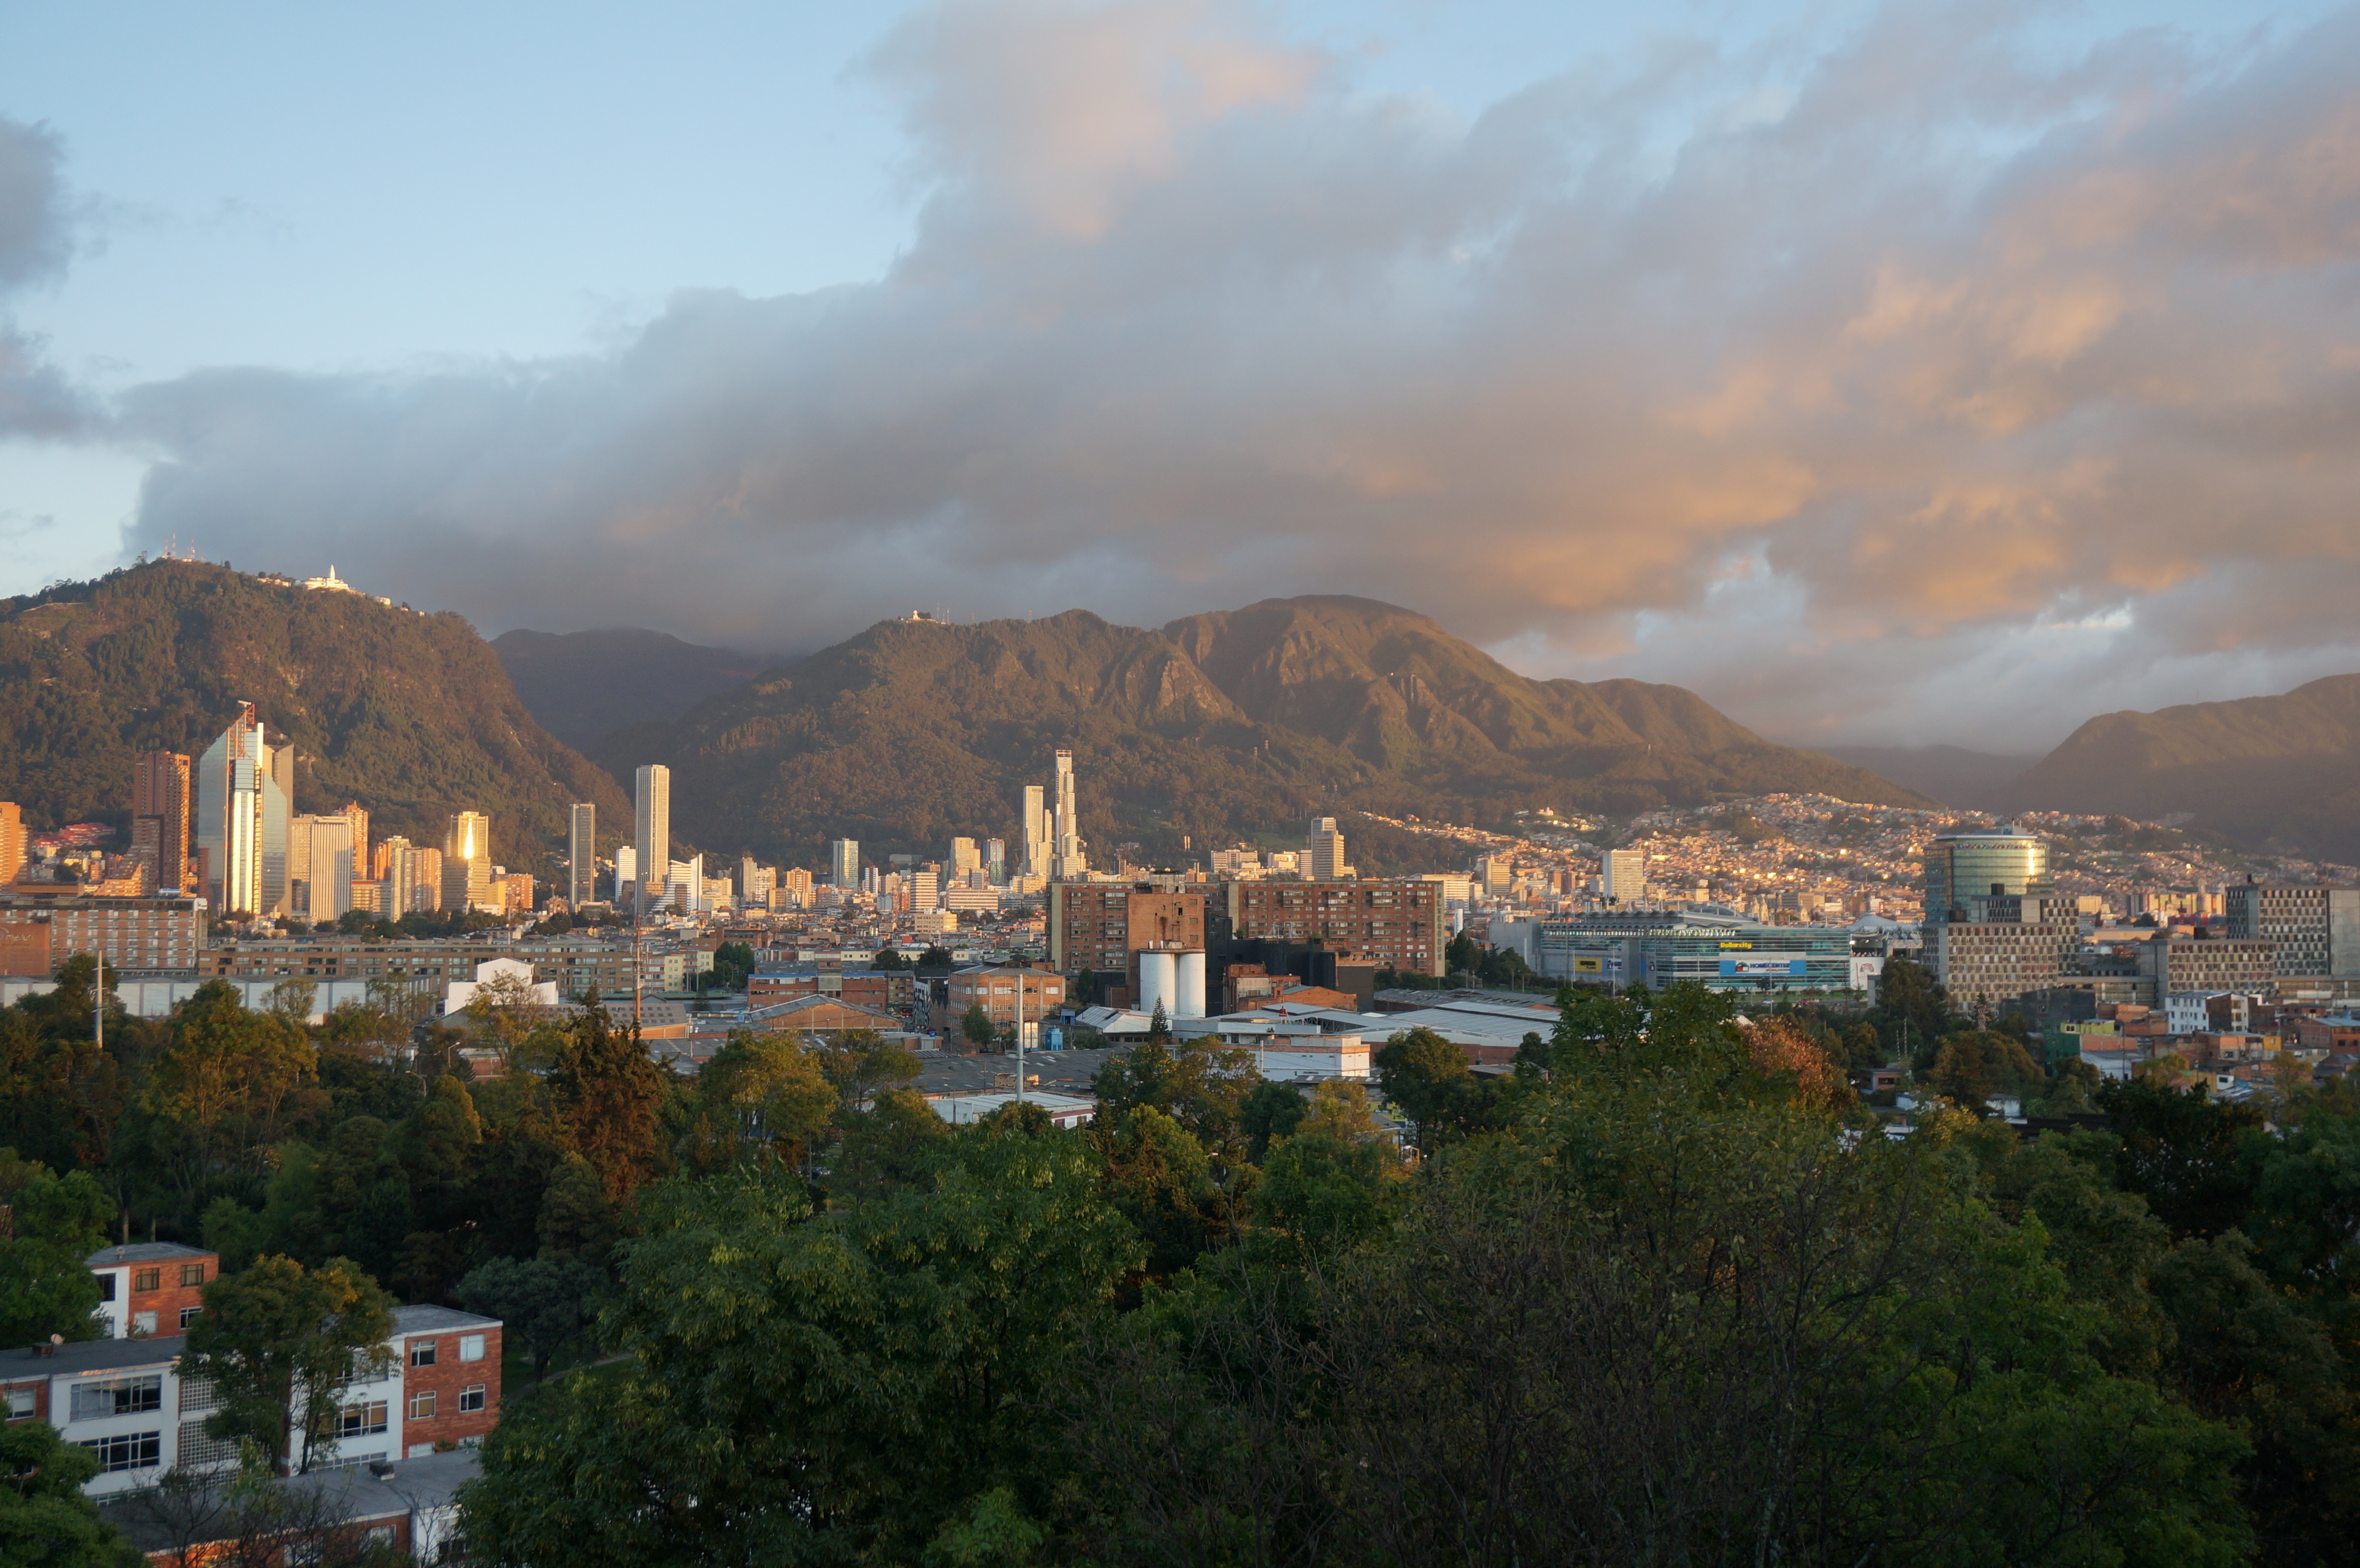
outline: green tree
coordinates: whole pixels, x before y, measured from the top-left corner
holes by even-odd
[[[493,1258],[471,1270],[457,1285],[457,1297],[469,1310],[501,1319],[507,1332],[526,1348],[531,1359],[536,1381],[543,1379],[554,1356],[585,1343],[608,1284],[605,1273],[582,1262],[533,1258]]]
[[[13,1150],[0,1149],[0,1201],[7,1204],[12,1234],[0,1243],[0,1345],[21,1345],[48,1340],[53,1334],[73,1341],[95,1338],[100,1332],[94,1314],[101,1301],[97,1279],[86,1263],[89,1254],[104,1245],[115,1205],[89,1172],[77,1171],[60,1178],[39,1164],[17,1160]]]
[[[913,1053],[873,1030],[847,1030],[831,1037],[816,1054],[820,1068],[843,1101],[857,1107],[865,1107],[870,1096],[885,1087],[906,1085],[921,1077],[922,1069]]]
[[[614,1212],[595,1168],[579,1153],[568,1153],[558,1162],[549,1177],[539,1208],[540,1257],[560,1262],[577,1260],[604,1269],[618,1229]]]
[[[664,1070],[652,1060],[635,1029],[615,1029],[602,1007],[577,1010],[555,1034],[546,1082],[557,1127],[565,1146],[582,1154],[596,1171],[609,1203],[619,1203],[661,1171],[665,1160],[661,1124],[672,1093]]]
[[[274,1014],[249,1012],[225,981],[209,981],[172,1013],[169,1043],[153,1064],[138,1103],[160,1132],[156,1147],[168,1191],[184,1212],[194,1213],[200,1194],[229,1174],[251,1172],[260,1166],[265,1149],[289,1133],[300,1118],[322,1108],[324,1098],[314,1086],[317,1052],[302,1029]]]
[[[1265,1081],[1256,1083],[1240,1103],[1240,1127],[1247,1141],[1247,1159],[1259,1165],[1273,1142],[1293,1135],[1306,1113],[1307,1105],[1302,1094],[1290,1084]]]
[[[1373,1058],[1383,1094],[1418,1127],[1420,1148],[1431,1150],[1448,1139],[1491,1129],[1500,1125],[1505,1114],[1503,1081],[1475,1079],[1463,1049],[1431,1030],[1422,1028],[1393,1034]]]
[[[996,1028],[980,1002],[973,1002],[963,1016],[961,1022],[961,1033],[978,1051],[989,1046],[997,1037]]]
[[[1199,1143],[1168,1116],[1150,1105],[1133,1108],[1110,1134],[1096,1135],[1105,1158],[1108,1197],[1143,1239],[1148,1251],[1142,1267],[1145,1279],[1162,1280],[1195,1263],[1198,1257],[1223,1238],[1229,1229],[1225,1198],[1213,1179],[1210,1161]]]
[[[838,1114],[841,1141],[831,1162],[827,1186],[832,1195],[846,1199],[872,1197],[923,1180],[933,1162],[934,1145],[953,1131],[919,1093],[901,1087],[879,1092],[867,1111],[845,1109]]]
[[[285,1256],[260,1258],[239,1274],[219,1276],[202,1290],[203,1310],[191,1326],[177,1370],[211,1386],[221,1406],[205,1422],[209,1436],[253,1441],[275,1472],[293,1461],[300,1473],[333,1449],[343,1386],[354,1376],[379,1377],[390,1360],[385,1345],[392,1330],[391,1301],[356,1265],[339,1258],[314,1270]]]
[[[806,1050],[792,1036],[735,1030],[723,1049],[699,1068],[690,1110],[692,1119],[684,1153],[698,1168],[710,1170],[745,1158],[781,1159],[795,1164],[825,1129],[838,1103],[838,1091],[827,1080],[825,1057]]]
[[[606,1321],[613,1345],[631,1356],[621,1377],[571,1377],[509,1414],[486,1445],[483,1476],[462,1490],[467,1536],[476,1552],[512,1564],[921,1561],[931,1542],[960,1551],[956,1524],[976,1525],[987,1493],[1012,1486],[1025,1513],[1039,1518],[1037,1402],[1059,1373],[1064,1353],[1142,1251],[1100,1193],[1100,1166],[1080,1136],[1053,1129],[1035,1136],[974,1129],[938,1141],[932,1181],[814,1216],[801,1182],[776,1168],[739,1170],[700,1181],[667,1181],[643,1196],[647,1232],[626,1253],[622,1295]]]
[[[1975,1030],[1954,1034],[1942,1041],[1927,1079],[1930,1087],[1968,1107],[1981,1106],[1999,1095],[2023,1096],[2046,1087],[2046,1075],[2017,1040],[1995,1031]]]
[[[101,1514],[81,1487],[98,1473],[98,1460],[88,1448],[63,1441],[53,1426],[44,1421],[20,1420],[0,1427],[0,1471],[7,1479],[0,1487],[0,1563],[14,1568],[137,1568],[146,1559]]]

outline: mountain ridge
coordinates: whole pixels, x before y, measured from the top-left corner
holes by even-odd
[[[791,858],[815,855],[825,836],[850,836],[879,847],[935,850],[949,833],[1012,833],[1022,783],[1045,780],[1053,749],[1069,747],[1085,775],[1084,829],[1100,863],[1124,844],[1150,861],[1240,839],[1298,834],[1306,814],[1356,807],[1460,821],[1504,816],[1511,804],[1627,813],[1666,803],[1790,789],[1900,805],[1928,801],[1861,768],[1765,741],[1683,689],[1635,681],[1535,681],[1515,673],[1414,610],[1342,595],[1310,595],[1180,618],[1159,629],[1117,626],[1087,611],[960,626],[920,617],[886,622],[701,702],[675,722],[619,732],[595,753],[620,778],[650,760],[672,768],[675,822],[696,839]]]
[[[2188,823],[2252,845],[2291,848],[2346,864],[2360,864],[2360,674],[2323,677],[2284,693],[2171,706],[2149,712],[2126,710],[2093,716],[2016,779],[2007,792],[2009,808],[2107,812],[2148,819],[2186,814]]]

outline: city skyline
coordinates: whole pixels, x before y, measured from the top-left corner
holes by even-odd
[[[1784,740],[1956,743],[2034,751],[2091,712],[2275,691],[2360,664],[2342,621],[2350,468],[2304,411],[2341,405],[2354,373],[2310,324],[2344,321],[2345,185],[2303,186],[2296,169],[2332,169],[2338,96],[2360,48],[2349,8],[2297,3],[2239,10],[2108,3],[1992,11],[1765,5],[1677,9],[1644,32],[1601,8],[1464,8],[916,5],[858,20],[789,7],[707,70],[790,60],[814,91],[753,115],[765,134],[667,142],[658,158],[699,178],[630,180],[621,201],[652,210],[708,181],[795,192],[726,221],[614,224],[558,141],[536,147],[534,200],[382,163],[385,104],[322,117],[315,72],[270,71],[279,38],[160,28],[127,47],[60,13],[0,73],[11,207],[0,267],[13,380],[0,471],[20,588],[169,547],[351,580],[502,627],[641,624],[762,651],[815,648],[917,597],[961,618],[1085,607],[1149,624],[1252,592],[1351,592],[1416,605],[1528,673],[1675,681]],[[168,115],[191,51],[383,175],[366,185],[419,219],[363,248],[351,182],[283,165],[197,114]],[[573,34],[568,72],[520,74],[540,112],[464,103],[441,136],[498,138],[541,122],[611,137],[575,91],[735,25],[694,7],[672,32]],[[877,378],[853,428],[820,392],[858,365]],[[479,212],[464,248],[427,218],[437,197]],[[684,127],[727,115],[676,72]],[[893,367],[968,365],[972,397]],[[407,43],[448,60],[439,20],[421,16]],[[163,311],[188,275],[215,310]],[[378,310],[342,308],[364,277]],[[780,223],[816,198],[826,222]]]

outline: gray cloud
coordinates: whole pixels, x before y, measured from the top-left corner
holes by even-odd
[[[1834,47],[1732,59],[1697,40],[1664,46],[1633,72],[1550,78],[1460,124],[1425,103],[1358,93],[1338,60],[1266,38],[1229,10],[1182,2],[1085,6],[945,5],[899,27],[871,64],[904,98],[923,201],[911,247],[882,280],[786,299],[685,293],[615,354],[381,377],[217,371],[137,389],[124,402],[128,429],[166,453],[147,484],[137,542],[192,533],[243,565],[339,569],[374,591],[467,611],[488,628],[635,623],[760,648],[810,647],[913,604],[969,615],[1087,607],[1142,621],[1281,592],[1353,591],[1413,604],[1536,670],[1680,678],[1780,734],[2027,742],[2168,679],[2181,692],[2360,664],[2349,625],[2360,502],[2360,12],[2220,58],[2152,33],[2111,39],[2060,61],[2028,46],[2014,8],[1896,5]],[[1674,105],[1698,127],[1664,145]]]
[[[13,290],[62,275],[71,249],[60,169],[62,149],[57,137],[45,125],[28,125],[0,114],[0,301]],[[51,437],[71,433],[82,428],[89,414],[82,397],[60,373],[44,362],[38,339],[18,332],[5,314],[0,314],[0,436]]]

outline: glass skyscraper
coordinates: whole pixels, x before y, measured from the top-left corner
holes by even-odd
[[[1969,898],[2036,894],[2049,890],[2048,852],[2045,841],[2034,834],[2010,830],[1946,833],[1928,845],[1924,863],[1924,919],[1931,923],[1943,921]]]

